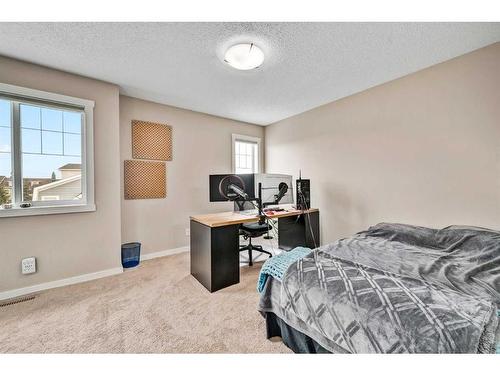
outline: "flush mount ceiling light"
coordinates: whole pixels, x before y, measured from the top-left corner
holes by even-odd
[[[234,45],[227,50],[225,54],[224,61],[234,68],[240,70],[249,70],[254,69],[258,67],[263,63],[264,59],[264,54],[262,50],[253,43],[243,43]]]

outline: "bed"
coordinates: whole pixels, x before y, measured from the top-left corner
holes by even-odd
[[[281,336],[285,344],[295,352],[310,353],[494,353],[500,338],[498,310],[500,305],[500,232],[476,227],[452,226],[438,230],[401,224],[380,223],[360,233],[314,250],[288,267],[281,280],[271,277],[267,278],[259,303],[259,310],[266,320],[267,337]]]

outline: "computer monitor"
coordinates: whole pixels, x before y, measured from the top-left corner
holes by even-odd
[[[239,186],[243,189],[250,199],[255,198],[254,178],[254,174],[216,174],[209,176],[209,188],[210,202],[221,202],[230,200],[221,193],[220,189],[221,185],[221,181],[228,176],[236,176],[235,180],[237,185],[243,184],[243,186]]]
[[[254,181],[256,187],[260,182],[262,185],[262,200],[263,204],[268,203],[274,202],[276,197],[279,193],[280,189],[280,184],[286,184],[288,188],[285,193],[283,197],[279,200],[278,204],[293,204],[293,189],[293,178],[291,175],[279,174],[255,174]]]

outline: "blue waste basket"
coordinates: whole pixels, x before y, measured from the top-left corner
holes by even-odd
[[[122,266],[125,268],[129,268],[134,267],[138,265],[140,261],[140,252],[141,244],[137,242],[133,242],[131,243],[126,243],[121,246],[121,254]]]

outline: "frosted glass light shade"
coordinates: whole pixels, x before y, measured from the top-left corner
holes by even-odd
[[[243,44],[237,44],[231,47],[226,51],[224,61],[234,68],[240,70],[249,70],[254,69],[258,67],[263,63],[264,59],[264,54],[262,50],[253,43],[245,43]]]

